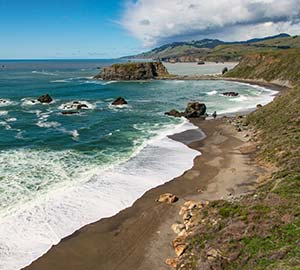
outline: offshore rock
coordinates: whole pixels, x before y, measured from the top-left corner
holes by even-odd
[[[76,110],[89,109],[89,106],[86,104],[82,102],[78,101],[73,101],[73,102],[65,104],[62,105],[62,109],[65,110]]]
[[[196,102],[189,102],[185,111],[184,112],[180,112],[174,109],[170,111],[165,113],[165,115],[176,117],[183,117],[183,116],[189,119],[190,118],[197,118],[204,117],[204,118],[207,116],[206,111],[206,106],[204,103]]]
[[[63,115],[70,115],[79,114],[79,112],[77,111],[64,111],[60,113]]]
[[[108,67],[103,68],[100,74],[95,76],[94,79],[113,80],[143,80],[156,79],[156,78],[168,76],[169,74],[167,70],[164,65],[160,62],[140,62],[134,63],[129,63],[115,64]]]
[[[111,105],[117,106],[129,104],[128,103],[123,97],[119,97],[111,103],[113,104]]]
[[[45,95],[40,96],[38,99],[39,102],[44,103],[51,103],[53,100],[49,94],[45,94]]]
[[[233,92],[224,92],[223,94],[224,96],[235,97],[239,95],[239,93]]]
[[[176,117],[181,117],[185,115],[183,114],[185,113],[181,112],[178,111],[174,109],[170,111],[165,113],[165,115]]]

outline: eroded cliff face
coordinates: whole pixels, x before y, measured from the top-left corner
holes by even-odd
[[[160,62],[142,62],[138,63],[131,63],[115,64],[111,66],[103,68],[100,74],[94,77],[95,79],[112,80],[146,80],[159,78],[168,76],[169,74],[167,70],[164,65]]]

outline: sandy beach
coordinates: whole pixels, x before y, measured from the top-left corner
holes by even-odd
[[[178,141],[199,152],[199,156],[195,157],[193,167],[178,177],[160,186],[148,191],[130,207],[120,212],[116,215],[85,226],[70,236],[62,240],[57,246],[53,246],[48,252],[29,266],[23,269],[28,270],[50,270],[54,269],[75,270],[90,270],[99,269],[112,270],[118,269],[125,270],[134,269],[149,270],[155,269],[166,270],[171,268],[165,264],[165,260],[175,256],[171,243],[175,236],[171,229],[172,224],[180,220],[179,211],[184,202],[190,200],[206,200],[210,201],[229,198],[253,191],[260,180],[269,174],[268,169],[260,166],[254,160],[256,149],[255,145],[250,142],[246,132],[238,132],[228,121],[229,117],[221,117],[214,120],[205,120],[194,119],[190,121],[199,128],[170,136],[170,138]],[[244,80],[234,80],[239,82],[262,86],[278,91],[279,95],[287,87],[262,81]],[[159,196],[165,193],[172,193],[179,197],[178,201],[173,205],[161,204],[156,201]]]
[[[24,269],[31,270],[37,269],[42,270],[58,269],[71,270],[104,269],[108,270],[113,269],[170,269],[164,263],[166,258],[174,256],[174,252],[170,243],[175,236],[169,227],[179,219],[178,211],[180,207],[186,200],[195,199],[213,200],[226,198],[232,195],[239,195],[253,190],[258,177],[264,173],[264,169],[255,164],[251,154],[253,147],[247,148],[251,150],[248,154],[239,150],[246,143],[242,133],[238,133],[233,126],[228,124],[226,118],[202,121],[198,120],[193,121],[205,134],[206,138],[200,138],[188,145],[202,153],[194,161],[194,166],[179,177],[165,184],[147,192],[129,208],[114,216],[86,226],[67,238],[63,239],[59,245],[55,246],[46,254],[32,264]],[[180,198],[178,202],[172,205],[158,204],[156,200],[160,194],[171,192]],[[188,131],[184,133],[171,136],[176,140],[187,142],[187,138],[195,138],[195,131]]]

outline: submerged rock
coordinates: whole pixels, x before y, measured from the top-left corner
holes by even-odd
[[[224,92],[223,95],[226,96],[235,97],[239,95],[239,93],[233,92]]]
[[[129,103],[122,97],[118,97],[117,99],[112,102],[112,105],[117,106],[121,105],[125,105]]]
[[[170,111],[165,113],[165,115],[176,117],[181,117],[185,115],[183,114],[185,113],[181,112],[178,111],[174,109]]]
[[[161,203],[164,203],[171,204],[179,200],[178,199],[175,195],[174,195],[170,193],[166,193],[161,195],[160,196],[157,201]]]
[[[77,107],[78,110],[85,109],[83,108],[87,108],[89,107],[85,104],[78,104]]]
[[[64,110],[76,110],[89,109],[90,107],[85,103],[78,101],[73,101],[73,102],[65,104],[63,104],[60,108]]]
[[[61,112],[61,114],[66,115],[70,115],[79,114],[79,112],[75,111],[65,111]]]
[[[129,63],[115,64],[111,66],[103,68],[100,74],[95,76],[94,79],[113,80],[144,80],[155,79],[155,78],[168,76],[169,74],[167,70],[164,65],[160,62],[138,62],[136,63]]]
[[[51,103],[53,100],[49,94],[45,94],[45,95],[40,96],[37,100],[42,103]]]

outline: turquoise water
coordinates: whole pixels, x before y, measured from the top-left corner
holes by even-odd
[[[105,216],[111,216],[123,208],[128,206],[148,189],[163,183],[180,174],[191,166],[196,153],[180,143],[172,141],[165,136],[187,129],[195,128],[183,119],[167,117],[163,113],[175,108],[183,111],[188,101],[194,100],[206,102],[209,114],[216,110],[219,113],[232,112],[254,107],[259,103],[264,104],[271,101],[273,92],[267,89],[243,84],[219,81],[160,81],[138,82],[108,82],[92,80],[92,76],[98,73],[97,67],[105,66],[114,62],[95,60],[69,61],[0,61],[0,66],[5,65],[0,71],[0,100],[6,100],[0,106],[0,269],[18,269],[39,256],[53,244],[82,226]],[[79,115],[62,115],[63,106],[74,101],[81,101],[88,105],[88,109],[81,110]],[[54,100],[50,105],[34,104],[31,101],[48,92]],[[114,107],[109,104],[118,96],[124,96],[128,102],[128,106]],[[234,91],[241,93],[239,97],[223,97],[221,92]]]

